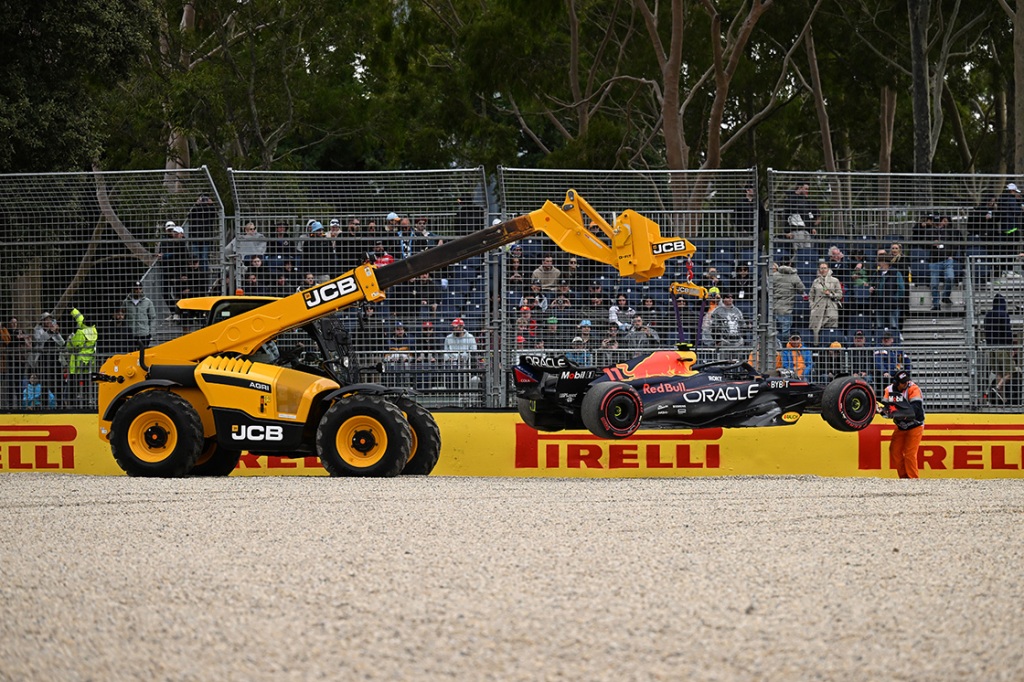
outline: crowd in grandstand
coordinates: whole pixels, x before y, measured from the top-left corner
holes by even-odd
[[[506,337],[513,350],[562,352],[579,364],[609,363],[635,352],[686,341],[714,351],[721,358],[744,359],[775,372],[822,382],[843,374],[858,374],[881,388],[897,370],[911,367],[910,354],[901,347],[912,296],[927,297],[931,312],[951,310],[953,289],[963,284],[966,256],[989,255],[997,265],[980,264],[972,273],[979,284],[1014,268],[1024,235],[1024,208],[1015,183],[985,200],[959,221],[941,213],[923,215],[908,232],[885,239],[834,234],[811,199],[807,183],[800,183],[777,203],[779,232],[758,282],[754,274],[762,254],[757,243],[768,221],[751,187],[731,212],[732,235],[700,240],[696,257],[659,280],[641,284],[620,277],[613,268],[563,252],[541,235],[508,246],[497,256],[471,258],[394,287],[382,303],[358,305],[339,313],[358,351],[409,371],[446,365],[477,370],[494,335],[483,333],[491,321],[491,273],[499,272]],[[150,343],[168,323],[183,332],[202,323],[175,306],[183,298],[229,292],[281,297],[306,289],[369,261],[380,268],[443,243],[428,217],[398,215],[310,219],[300,228],[281,222],[242,221],[237,234],[221,250],[213,248],[220,219],[209,197],[200,197],[181,226],[168,219],[158,246],[156,276],[137,284],[108,319],[85,313],[100,328],[99,355],[128,351]],[[14,317],[0,328],[4,382],[3,409],[83,408],[82,367],[56,321],[46,314],[33,331],[25,331]],[[1022,362],[1004,301],[997,297],[983,331],[992,370],[991,395],[1004,401]],[[706,289],[707,299],[669,294],[671,279],[688,279]],[[761,324],[770,322],[777,347],[762,366],[757,349]],[[759,316],[758,291],[767,289],[768,317]],[[465,232],[483,226],[467,223]],[[476,210],[471,221],[484,222]],[[494,272],[484,263],[500,263]]]

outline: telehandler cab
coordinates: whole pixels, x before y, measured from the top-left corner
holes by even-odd
[[[316,365],[303,364],[300,357],[286,366],[264,360],[265,346],[283,333],[303,327],[354,304],[384,300],[384,290],[420,275],[543,231],[564,251],[614,266],[622,276],[641,282],[663,275],[668,258],[692,256],[695,250],[689,240],[661,236],[659,225],[628,209],[610,225],[581,197],[570,189],[561,208],[549,201],[538,210],[437,246],[380,268],[367,263],[330,280],[287,297],[245,304],[209,326],[154,346],[107,359],[95,377],[99,383],[99,434],[109,442],[116,463],[131,476],[229,475],[244,449],[252,454],[294,457],[318,456],[330,475],[390,477],[403,473],[429,474],[440,455],[440,432],[432,415],[407,395],[379,385],[342,382],[337,365],[343,359],[327,348]],[[217,298],[178,303],[180,307],[207,311],[216,321],[215,308],[223,304]]]

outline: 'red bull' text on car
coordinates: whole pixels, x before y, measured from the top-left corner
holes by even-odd
[[[838,431],[856,431],[869,426],[876,412],[876,397],[870,385],[858,377],[840,377],[825,385],[788,378],[763,375],[745,361],[721,361],[698,364],[696,351],[682,345],[679,350],[658,350],[606,367],[580,367],[563,355],[522,354],[512,371],[519,412],[526,424],[542,432],[585,428],[600,438],[627,438],[640,428],[680,429],[779,426],[795,424],[806,410],[819,410],[825,421]]]

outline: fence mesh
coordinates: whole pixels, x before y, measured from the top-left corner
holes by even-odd
[[[965,409],[989,404],[984,353],[979,353],[971,329],[981,310],[1017,267],[1024,216],[1014,178],[998,175],[895,175],[863,173],[803,173],[771,171],[768,176],[769,246],[774,271],[769,288],[769,315],[779,348],[785,348],[795,333],[819,355],[836,343],[849,348],[861,332],[867,344],[883,352],[882,342],[904,349],[932,409]],[[833,287],[822,272],[828,271],[840,288]],[[960,351],[951,359],[950,347]]]
[[[659,223],[663,235],[685,236],[698,248],[692,262],[679,258],[668,261],[666,275],[643,284],[619,277],[617,269],[565,253],[543,235],[518,242],[503,254],[501,323],[505,365],[513,365],[518,355],[526,351],[565,351],[583,364],[623,358],[642,350],[688,341],[729,353],[741,351],[744,357],[752,351],[756,336],[758,275],[757,260],[758,223],[761,217],[756,192],[756,174],[753,169],[703,172],[559,171],[501,168],[499,184],[501,206],[509,217],[538,209],[546,199],[560,205],[571,187],[611,224],[617,213],[630,208]],[[669,284],[690,279],[712,290],[716,296],[706,306],[685,297],[674,302]],[[678,325],[674,306],[681,306]]]
[[[79,326],[70,312],[74,307],[83,313],[85,322],[96,326],[98,337],[94,353],[101,357],[125,350],[129,344],[124,309],[137,281],[142,283],[145,296],[154,302],[158,324],[149,332],[157,339],[180,333],[175,327],[162,324],[180,297],[204,293],[215,279],[223,228],[223,205],[206,168],[168,172],[114,172],[0,175],[0,278],[6,339],[3,358],[3,408],[11,411],[26,407],[85,408],[91,406],[95,389],[85,378],[94,366],[89,348],[69,348]],[[166,229],[170,220],[178,229]]]
[[[95,389],[81,378],[92,365],[67,345],[78,326],[69,313],[76,305],[97,328],[99,357],[130,348],[134,342],[119,314],[138,280],[154,306],[153,343],[185,333],[204,323],[174,305],[180,298],[208,293],[287,295],[348,270],[372,252],[382,264],[485,226],[491,219],[528,213],[574,189],[610,222],[630,207],[661,224],[662,234],[685,236],[699,248],[692,262],[673,259],[664,278],[641,285],[619,278],[615,269],[567,255],[541,235],[396,286],[381,304],[352,307],[335,316],[352,337],[364,380],[415,388],[430,407],[505,407],[513,404],[507,369],[523,352],[564,352],[584,364],[620,362],[647,348],[696,340],[702,359],[746,359],[768,371],[793,372],[822,383],[837,373],[858,372],[880,387],[896,367],[911,367],[931,410],[1019,411],[1021,400],[1021,336],[1024,331],[1024,212],[1007,176],[931,176],[769,172],[761,194],[754,170],[675,173],[501,169],[492,179],[479,169],[378,173],[229,172],[235,216],[229,222],[206,168],[175,172],[0,175],[0,290],[3,299],[1,409],[72,409],[89,409]],[[678,326],[668,284],[688,278],[732,296],[732,303],[685,301]],[[838,297],[829,298],[817,274],[822,260],[838,281]],[[1009,335],[991,329],[1004,303]],[[61,334],[46,348],[53,330],[39,318],[52,313]]]

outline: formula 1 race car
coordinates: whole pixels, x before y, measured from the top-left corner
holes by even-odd
[[[522,355],[512,371],[520,414],[526,424],[542,432],[585,428],[600,438],[626,439],[640,428],[685,428],[782,426],[796,423],[807,409],[819,410],[827,424],[840,431],[857,431],[869,426],[876,412],[876,397],[871,385],[857,377],[838,377],[825,386],[788,378],[764,376],[746,362],[722,361],[697,364],[697,354],[691,349],[655,351],[608,367],[580,367],[563,355]]]

